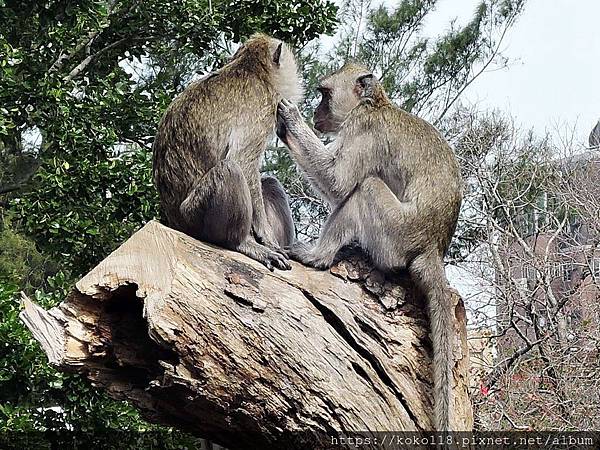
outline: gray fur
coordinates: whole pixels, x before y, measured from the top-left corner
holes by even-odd
[[[315,245],[311,247],[303,243],[295,243],[288,250],[292,258],[316,268],[329,268],[340,248],[354,240],[368,253],[377,267],[387,272],[406,268],[428,298],[434,356],[435,427],[440,431],[449,430],[452,424],[452,344],[454,337],[451,305],[443,263],[443,258],[455,229],[462,198],[462,183],[456,158],[448,144],[430,124],[394,106],[388,99],[378,81],[364,67],[348,65],[321,82],[323,100],[315,112],[315,123],[321,131],[339,131],[338,139],[328,147],[324,146],[302,119],[296,107],[283,99],[279,106],[278,134],[287,145],[293,158],[315,188],[331,205],[333,212],[327,220]]]
[[[289,238],[294,232],[289,206],[278,181],[261,181],[259,165],[275,123],[277,101],[284,95],[298,96],[301,90],[294,58],[289,48],[278,40],[262,35],[255,35],[240,48],[231,61],[215,74],[192,83],[172,102],[160,122],[153,147],[153,177],[159,193],[161,208],[166,224],[199,239],[241,252],[271,268],[290,269],[289,263],[281,248],[289,243]]]
[[[295,229],[287,196],[283,187],[279,181],[274,177],[265,175],[262,179],[262,186],[263,196],[266,212],[276,241],[282,248],[291,245],[296,238]]]

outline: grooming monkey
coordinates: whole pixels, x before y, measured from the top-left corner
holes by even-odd
[[[171,103],[160,122],[153,146],[153,177],[159,193],[161,208],[168,225],[198,239],[238,251],[264,264],[269,268],[290,269],[289,263],[281,248],[293,241],[295,233],[287,198],[280,183],[273,177],[260,178],[259,168],[267,142],[275,128],[277,103],[283,96],[299,102],[303,94],[295,60],[291,50],[281,41],[259,34],[252,37],[238,50],[230,62],[217,72],[191,84]]]
[[[427,296],[434,356],[434,420],[437,430],[448,430],[452,423],[452,362],[453,316],[443,262],[443,258],[455,230],[462,198],[462,183],[458,165],[452,150],[433,126],[393,105],[374,76],[365,67],[349,64],[322,80],[318,89],[323,97],[314,114],[315,129],[324,132],[338,132],[337,139],[328,147],[324,146],[302,119],[296,107],[285,99],[279,104],[277,134],[289,148],[291,155],[313,186],[331,206],[332,210],[314,247],[298,242],[289,247],[290,257],[308,265],[319,268],[330,268],[339,249],[352,241],[358,242],[380,270],[391,271],[407,268],[413,279]]]

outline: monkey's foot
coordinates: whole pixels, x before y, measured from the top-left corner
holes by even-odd
[[[258,241],[258,242],[273,252],[283,255],[285,258],[289,258],[289,256],[286,250],[279,245],[279,244],[274,241],[267,239],[265,240]]]
[[[291,270],[291,266],[287,257],[287,256],[281,253],[268,250],[263,260],[260,261],[270,270],[273,270],[273,266],[281,270]]]
[[[331,261],[329,261],[324,258],[320,258],[315,256],[312,248],[304,242],[297,241],[289,246],[285,247],[285,249],[290,258],[307,266],[322,270],[328,269],[331,265]]]
[[[286,250],[280,246],[274,238],[270,237],[269,233],[264,232],[260,233],[253,229],[253,234],[257,242],[267,248],[274,252],[282,255],[286,258],[290,258],[289,257]]]
[[[280,253],[273,251],[266,247],[256,242],[252,239],[247,239],[237,250],[242,253],[259,262],[266,266],[269,270],[273,271],[274,267],[283,270],[290,270],[291,266],[287,257]]]

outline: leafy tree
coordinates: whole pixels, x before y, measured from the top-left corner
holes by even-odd
[[[466,27],[451,24],[449,31],[436,38],[425,37],[422,30],[426,17],[435,8],[436,0],[402,0],[392,8],[372,7],[368,0],[347,0],[338,17],[344,23],[331,50],[307,43],[318,34],[332,32],[337,8],[328,0],[240,0],[232,3],[207,0],[160,1],[114,0],[85,0],[77,2],[62,0],[0,0],[0,209],[2,215],[0,273],[0,391],[4,393],[0,410],[0,430],[69,429],[95,431],[96,435],[118,427],[127,430],[159,430],[146,424],[129,406],[109,400],[78,378],[58,373],[47,365],[44,357],[18,319],[18,290],[34,291],[37,301],[48,307],[62,300],[73,282],[131,234],[136,228],[157,215],[157,198],[151,182],[150,146],[157,122],[170,101],[192,79],[219,66],[239,41],[257,31],[266,31],[303,49],[300,55],[308,92],[304,107],[307,114],[316,104],[314,86],[319,78],[348,59],[356,59],[370,66],[381,78],[392,98],[406,109],[434,121],[441,121],[470,83],[490,64],[506,62],[499,51],[501,40],[522,9],[525,0],[484,0]],[[275,146],[267,154],[265,170],[275,173],[289,189],[300,235],[313,238],[327,209],[298,176],[287,152]],[[173,435],[163,430],[160,435],[165,447]],[[93,445],[92,438],[78,436],[78,442]],[[143,446],[140,442],[129,441],[122,445]]]
[[[14,231],[9,225],[8,219],[0,222],[0,280],[20,280],[21,287],[26,288],[31,288],[42,287],[44,280],[44,276],[52,272],[52,262],[38,251],[34,243],[20,234]]]
[[[243,0],[229,3],[206,0],[163,1],[111,0],[87,0],[76,2],[61,0],[0,0],[0,215],[2,226],[0,230],[0,343],[0,432],[38,430],[75,430],[84,433],[74,437],[76,446],[108,443],[109,430],[153,431],[120,438],[114,447],[171,446],[172,432],[146,424],[130,406],[106,398],[78,377],[61,374],[47,365],[45,358],[18,318],[20,288],[34,294],[38,302],[48,307],[62,300],[78,276],[87,271],[144,223],[157,215],[157,197],[151,181],[150,143],[163,110],[190,79],[219,65],[234,45],[256,31],[264,31],[300,46],[320,33],[333,31],[336,7],[328,0]]]
[[[323,49],[320,43],[311,44],[304,49],[302,59],[307,94],[304,106],[308,120],[319,99],[315,87],[319,79],[350,60],[360,62],[372,70],[379,77],[391,99],[404,109],[429,120],[444,130],[450,127],[443,122],[451,119],[446,116],[473,81],[491,67],[505,66],[508,62],[500,50],[505,36],[524,8],[525,0],[482,0],[465,26],[458,26],[455,21],[450,22],[448,30],[435,37],[427,36],[423,29],[427,19],[435,9],[438,0],[402,0],[391,6],[384,4],[374,7],[371,0],[344,0],[340,13],[341,27],[330,49]],[[284,168],[300,233],[306,238],[315,238],[327,209],[323,203],[313,197],[310,189],[298,174],[289,169],[292,165],[286,152],[273,152],[270,167]]]
[[[98,159],[86,157],[77,158],[67,154],[62,158],[54,157],[45,162],[35,175],[35,185],[43,186],[43,191],[35,190],[24,193],[13,201],[13,209],[22,218],[21,227],[28,234],[37,238],[45,252],[61,262],[62,270],[75,275],[87,270],[107,255],[117,243],[122,242],[148,220],[158,215],[157,196],[151,177],[151,152],[144,147],[133,151],[127,151],[110,158]]]
[[[260,29],[299,44],[331,28],[335,12],[333,5],[324,1],[275,2],[269,1],[214,2],[190,0],[182,2],[81,1],[80,2],[52,1],[5,2],[0,14],[0,49],[2,53],[0,102],[3,106],[0,124],[0,159],[7,162],[2,171],[0,193],[20,191],[26,181],[30,187],[28,194],[15,196],[25,229],[45,252],[69,261],[69,268],[83,273],[134,228],[155,214],[155,196],[149,188],[147,152],[156,124],[167,105],[193,73],[211,67],[229,45]],[[177,57],[188,64],[169,65]],[[135,71],[141,67],[145,73],[137,77]],[[141,153],[127,158],[123,153]]]

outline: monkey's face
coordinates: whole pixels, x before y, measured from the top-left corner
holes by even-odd
[[[330,85],[321,85],[318,89],[321,94],[321,101],[314,113],[314,119],[315,129],[322,132],[338,132],[348,113],[358,104],[360,100],[354,93],[350,86],[338,85],[334,87]]]
[[[340,126],[342,121],[335,117],[332,112],[332,105],[333,89],[321,85],[318,90],[321,94],[321,100],[314,113],[313,120],[315,129],[321,132],[337,132]]]
[[[351,110],[358,105],[363,97],[363,91],[360,81],[365,76],[370,74],[368,70],[360,66],[347,64],[336,72],[322,80],[318,88],[322,96],[321,101],[314,113],[314,125],[316,130],[323,132],[338,132],[346,117]]]

